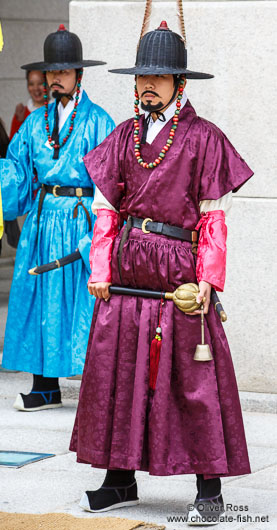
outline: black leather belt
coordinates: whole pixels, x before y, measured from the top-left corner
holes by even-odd
[[[132,223],[132,227],[141,229],[145,233],[153,233],[167,236],[173,238],[178,239],[192,243],[197,243],[198,239],[198,233],[196,230],[192,231],[178,227],[169,225],[161,222],[153,222],[151,218],[142,219],[134,217],[131,217]]]
[[[93,197],[93,188],[86,188],[76,187],[78,188],[73,187],[61,186],[57,185],[53,186],[48,185],[44,185],[44,188],[47,193],[51,193],[56,197],[62,196],[60,197],[79,197],[77,198],[86,197]]]
[[[39,200],[38,206],[37,223],[37,227],[39,231],[39,224],[44,200],[47,193],[51,193],[55,197],[77,197],[78,201],[74,207],[73,214],[73,218],[76,218],[78,214],[78,206],[82,207],[84,211],[87,218],[89,230],[90,232],[92,229],[92,224],[90,214],[85,206],[82,201],[82,197],[93,197],[93,188],[82,188],[68,187],[56,185],[53,186],[42,184]]]
[[[150,218],[146,218],[144,219],[133,217],[129,215],[123,232],[118,250],[118,264],[119,272],[121,283],[123,286],[122,269],[121,267],[122,259],[123,248],[128,238],[131,228],[137,228],[142,230],[146,234],[150,233],[154,233],[181,240],[186,241],[192,244],[192,253],[196,255],[197,253],[198,232],[196,230],[192,231],[178,227],[169,225],[161,222],[155,222]]]

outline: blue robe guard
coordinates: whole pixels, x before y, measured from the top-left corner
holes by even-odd
[[[83,208],[79,206],[77,218],[73,219],[73,209],[78,201],[77,197],[55,197],[48,193],[44,199],[38,230],[37,223],[37,212],[41,184],[80,187],[94,187],[83,162],[84,155],[98,145],[114,129],[114,122],[104,110],[90,101],[84,91],[78,108],[72,133],[67,142],[60,150],[58,159],[53,161],[53,149],[49,147],[46,134],[43,108],[38,109],[28,117],[10,143],[6,159],[0,160],[0,174],[4,219],[11,220],[28,212],[23,228],[17,251],[13,280],[10,295],[4,347],[3,364],[4,368],[39,374],[48,377],[64,377],[82,373],[86,353],[89,330],[95,299],[88,294],[87,283],[90,272],[89,255],[92,234],[89,230],[86,216]],[[75,251],[78,247],[84,259],[41,276],[29,276],[28,269],[37,265],[49,262]],[[91,211],[92,197],[83,197],[82,201],[90,213],[93,226],[95,218]],[[70,123],[70,115],[60,131],[60,140],[66,136]],[[49,124],[52,131],[54,123],[54,103],[49,108]]]

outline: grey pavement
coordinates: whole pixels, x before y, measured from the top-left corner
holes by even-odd
[[[30,413],[18,412],[11,407],[17,392],[28,392],[31,384],[31,374],[0,372],[0,450],[36,451],[56,454],[54,458],[27,465],[19,469],[15,469],[0,467],[0,511],[32,513],[62,512],[90,518],[95,515],[82,511],[77,504],[85,489],[95,489],[101,485],[105,472],[86,465],[76,463],[74,454],[69,452],[68,448],[77,405],[77,399],[80,382],[65,379],[61,380],[64,407],[60,409]],[[243,396],[242,403],[246,405],[243,414],[252,471],[252,475],[222,479],[224,500],[232,506],[227,512],[228,516],[234,518],[233,522],[222,522],[217,528],[236,530],[276,530],[277,526],[277,414],[261,412],[262,406],[257,396]],[[191,475],[184,475],[169,477],[154,477],[142,472],[137,472],[140,505],[127,509],[115,510],[102,516],[124,517],[165,525],[168,530],[177,530],[187,528],[186,522],[170,522],[167,518],[184,516],[187,511],[186,506],[195,499],[195,478]],[[9,282],[12,270],[8,267],[0,267],[0,309],[1,313],[0,326],[0,341],[4,333]],[[265,410],[274,410],[274,399],[263,396],[266,402],[271,402],[271,407],[265,406]],[[252,522],[240,521],[239,517],[248,517],[252,516]],[[254,517],[269,518],[261,523]],[[240,506],[248,507],[243,510],[236,510]]]

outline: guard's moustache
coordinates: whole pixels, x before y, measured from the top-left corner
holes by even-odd
[[[143,96],[147,94],[151,94],[155,96],[160,97],[159,94],[151,90],[145,90],[141,95],[140,97],[142,98]]]

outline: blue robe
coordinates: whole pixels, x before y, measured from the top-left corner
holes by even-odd
[[[90,271],[89,254],[92,236],[83,207],[78,207],[78,217],[73,220],[73,208],[78,201],[77,197],[55,197],[51,194],[46,194],[37,230],[37,212],[41,184],[95,188],[83,162],[83,156],[100,143],[114,129],[114,122],[104,110],[90,101],[84,91],[77,110],[73,131],[67,142],[60,150],[58,159],[53,161],[53,148],[48,148],[44,117],[44,108],[38,109],[27,118],[10,144],[6,159],[0,160],[0,173],[4,219],[11,220],[28,212],[18,246],[10,296],[4,345],[3,366],[8,369],[30,372],[48,377],[63,377],[82,373],[94,303],[94,298],[88,294],[87,283]],[[78,247],[83,259],[59,269],[37,276],[28,275],[28,269],[40,264],[47,263],[75,251]],[[69,133],[70,115],[60,131],[60,142]],[[90,212],[93,226],[95,218],[91,211],[92,197],[84,197],[82,202]],[[52,132],[54,124],[54,103],[49,108],[49,125]]]

